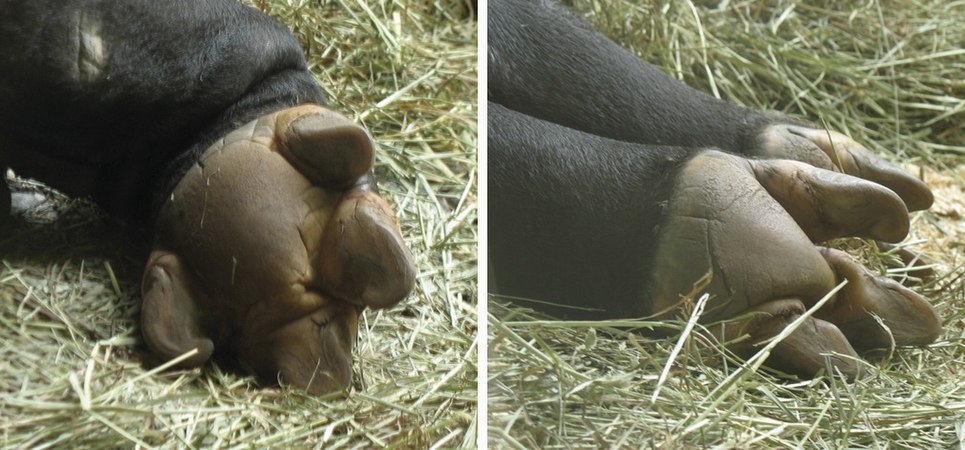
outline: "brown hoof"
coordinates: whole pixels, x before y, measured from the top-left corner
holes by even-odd
[[[821,252],[838,277],[847,279],[848,283],[838,295],[833,304],[827,305],[818,312],[820,317],[837,325],[844,333],[855,348],[860,351],[897,346],[922,346],[933,342],[941,335],[941,321],[931,305],[922,297],[891,279],[875,275],[855,261],[846,253],[825,247]]]
[[[834,374],[839,372],[849,379],[854,379],[861,375],[861,367],[857,361],[857,355],[847,339],[836,326],[826,321],[810,317],[789,335],[776,345],[765,363],[769,367],[788,373],[811,378],[824,371]],[[778,335],[790,324],[806,311],[801,300],[783,299],[764,303],[746,311],[748,318],[717,325],[711,328],[724,343],[733,342],[738,343],[727,345],[729,349],[742,358],[748,358],[753,355],[765,345],[766,341]],[[750,338],[741,339],[745,335]]]
[[[208,301],[192,273],[184,267],[180,258],[173,253],[155,250],[151,255],[143,276],[141,319],[142,334],[150,350],[163,361],[174,359],[193,351],[193,355],[180,362],[179,366],[188,368],[200,366],[211,357],[214,351],[214,343],[203,333],[198,306]]]
[[[350,388],[352,381],[352,353],[357,336],[358,316],[354,306],[329,302],[314,313],[266,333],[248,333],[238,349],[239,360],[266,383],[280,382],[301,388],[314,395],[326,394]]]
[[[292,108],[278,113],[276,120],[276,135],[279,139],[277,150],[300,172],[320,187],[335,189],[348,189],[371,169],[374,161],[374,144],[366,131],[343,116],[333,111],[313,105]]]
[[[776,346],[767,364],[776,369],[810,378],[815,376],[822,370],[832,375],[839,373],[849,380],[853,380],[861,376],[862,372],[856,352],[845,335],[833,324],[820,319],[810,317],[791,334]]]
[[[923,210],[931,206],[934,200],[933,194],[924,182],[914,177],[895,165],[879,157],[849,137],[834,131],[794,126],[787,126],[788,132],[808,139],[824,152],[837,168],[847,174],[859,177],[885,186],[894,191],[903,200],[910,211]]]
[[[846,236],[867,237],[893,242],[902,241],[909,231],[908,213],[904,203],[894,192],[880,185],[855,177],[813,167],[800,162],[785,160],[751,161],[756,177],[761,184],[785,209],[814,242],[821,242],[834,238]]]
[[[415,277],[415,270],[411,256],[401,234],[397,220],[392,211],[382,198],[372,192],[361,190],[353,190],[344,196],[325,229],[319,251],[319,270],[322,275],[323,285],[339,299],[356,304],[377,308],[389,307],[403,300],[413,288]]]

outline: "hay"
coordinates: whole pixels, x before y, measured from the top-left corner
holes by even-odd
[[[403,2],[342,0],[333,2],[262,0],[252,2],[292,27],[307,53],[313,71],[334,106],[364,124],[380,143],[376,170],[385,198],[395,206],[418,265],[417,287],[409,299],[391,310],[364,313],[356,353],[355,384],[347,394],[315,399],[295,389],[259,387],[252,379],[223,371],[215,364],[189,371],[148,371],[139,363],[143,349],[137,324],[143,249],[87,203],[64,198],[28,181],[14,181],[19,200],[31,203],[0,236],[0,444],[4,448],[373,448],[446,448],[474,446],[476,430],[476,192],[476,23],[465,3],[454,1]],[[48,200],[37,203],[31,192],[41,192]]]
[[[833,377],[788,382],[766,369],[749,370],[719,347],[700,326],[685,334],[686,321],[655,324],[645,321],[559,322],[499,300],[489,302],[489,443],[494,448],[952,448],[961,446],[965,417],[965,279],[965,192],[965,50],[965,11],[960,2],[753,2],[749,1],[689,2],[574,0],[574,8],[608,36],[692,86],[742,104],[800,115],[848,134],[888,158],[905,163],[914,174],[921,172],[938,197],[932,210],[913,214],[909,247],[932,259],[938,279],[913,287],[930,299],[944,319],[945,335],[928,348],[902,348],[866,363],[870,377],[849,384]],[[835,245],[849,248],[872,268],[900,280],[908,274],[890,256],[859,240],[841,240]],[[631,331],[660,326],[675,336],[669,339],[649,339]],[[659,380],[667,365],[667,380]]]

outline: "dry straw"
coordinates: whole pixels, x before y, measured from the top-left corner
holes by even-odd
[[[476,429],[476,172],[476,21],[466,2],[457,1],[262,0],[252,3],[292,27],[332,105],[365,125],[380,143],[376,169],[384,196],[396,207],[405,236],[419,264],[415,292],[402,304],[390,310],[364,313],[356,354],[356,385],[346,394],[317,399],[294,389],[262,388],[246,377],[224,372],[216,365],[189,371],[146,370],[140,363],[143,347],[137,326],[139,277],[145,249],[84,202],[68,200],[33,183],[18,180],[14,187],[21,200],[41,192],[50,200],[21,213],[0,235],[0,448],[449,448],[474,446]]]
[[[645,321],[557,322],[520,307],[490,301],[489,352],[489,437],[492,448],[906,448],[960,448],[965,434],[965,290],[965,241],[963,179],[965,168],[965,5],[962,1],[770,2],[744,1],[700,2],[573,0],[574,8],[608,36],[686,83],[734,102],[794,114],[846,133],[890,159],[915,165],[906,168],[927,178],[938,198],[932,210],[912,215],[912,233],[906,245],[932,259],[938,279],[916,285],[891,253],[859,240],[840,240],[836,245],[849,248],[875,270],[908,282],[930,299],[944,319],[945,335],[929,348],[902,348],[865,362],[871,376],[850,384],[832,376],[798,381],[779,378],[752,359],[746,363],[730,357],[700,325],[689,329],[687,317],[666,324]],[[660,327],[674,336],[669,339],[651,339],[632,332]]]

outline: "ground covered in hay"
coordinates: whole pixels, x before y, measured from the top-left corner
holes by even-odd
[[[846,133],[925,178],[938,198],[930,211],[913,214],[913,231],[905,243],[932,260],[937,278],[919,285],[882,253],[855,239],[835,243],[863,256],[868,265],[912,285],[930,299],[944,319],[945,335],[929,348],[903,348],[867,362],[871,376],[851,384],[832,378],[789,381],[731,359],[699,329],[681,339],[683,322],[660,325],[675,332],[673,339],[651,340],[629,332],[652,325],[638,320],[589,323],[557,322],[494,298],[489,307],[489,443],[495,448],[959,448],[965,436],[965,229],[962,219],[965,209],[965,6],[960,2],[919,1],[849,2],[693,2],[576,0],[575,8],[605,34],[689,84],[734,102],[796,114]],[[674,358],[670,356],[679,341],[682,351]]]
[[[295,389],[259,387],[252,379],[223,371],[216,364],[192,371],[150,371],[141,366],[142,346],[138,325],[140,273],[146,248],[85,202],[67,199],[25,180],[12,181],[22,208],[0,234],[0,448],[449,448],[474,446],[476,431],[476,104],[477,90],[475,14],[461,1],[426,2],[259,0],[253,4],[292,26],[333,106],[365,125],[380,143],[376,170],[385,197],[395,206],[406,238],[416,258],[419,272],[415,292],[404,302],[391,310],[364,313],[356,351],[355,384],[349,391],[329,398],[312,398]]]

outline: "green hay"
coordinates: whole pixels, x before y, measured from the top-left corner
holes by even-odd
[[[360,321],[360,335],[355,355],[355,385],[347,393],[318,398],[290,388],[264,388],[249,378],[226,372],[214,364],[195,370],[149,371],[140,364],[143,348],[137,324],[142,250],[85,202],[65,199],[41,186],[21,180],[14,181],[14,192],[43,192],[50,200],[21,214],[0,236],[0,448],[473,448],[476,432],[476,141],[476,21],[461,2],[336,1],[332,2],[268,0],[252,2],[294,29],[332,105],[366,126],[379,143],[376,170],[384,197],[395,207],[419,268],[415,291],[405,302],[387,311],[367,311]]]
[[[748,106],[779,110],[844,132],[891,160],[919,165],[905,167],[924,176],[936,194],[936,204],[928,211],[913,214],[908,246],[931,260],[938,279],[920,285],[907,281],[931,300],[944,320],[945,334],[928,348],[901,348],[865,363],[870,376],[851,384],[835,377],[790,381],[731,357],[700,325],[685,333],[686,319],[660,324],[644,321],[557,322],[540,314],[498,300],[489,302],[489,441],[492,448],[959,448],[965,425],[965,277],[965,192],[965,50],[965,9],[960,2],[690,2],[575,0],[574,8],[606,35],[693,87]],[[908,275],[893,256],[857,239],[835,241],[835,246],[849,249],[875,270],[901,280]],[[659,326],[673,335],[668,339],[650,339],[634,332]]]

